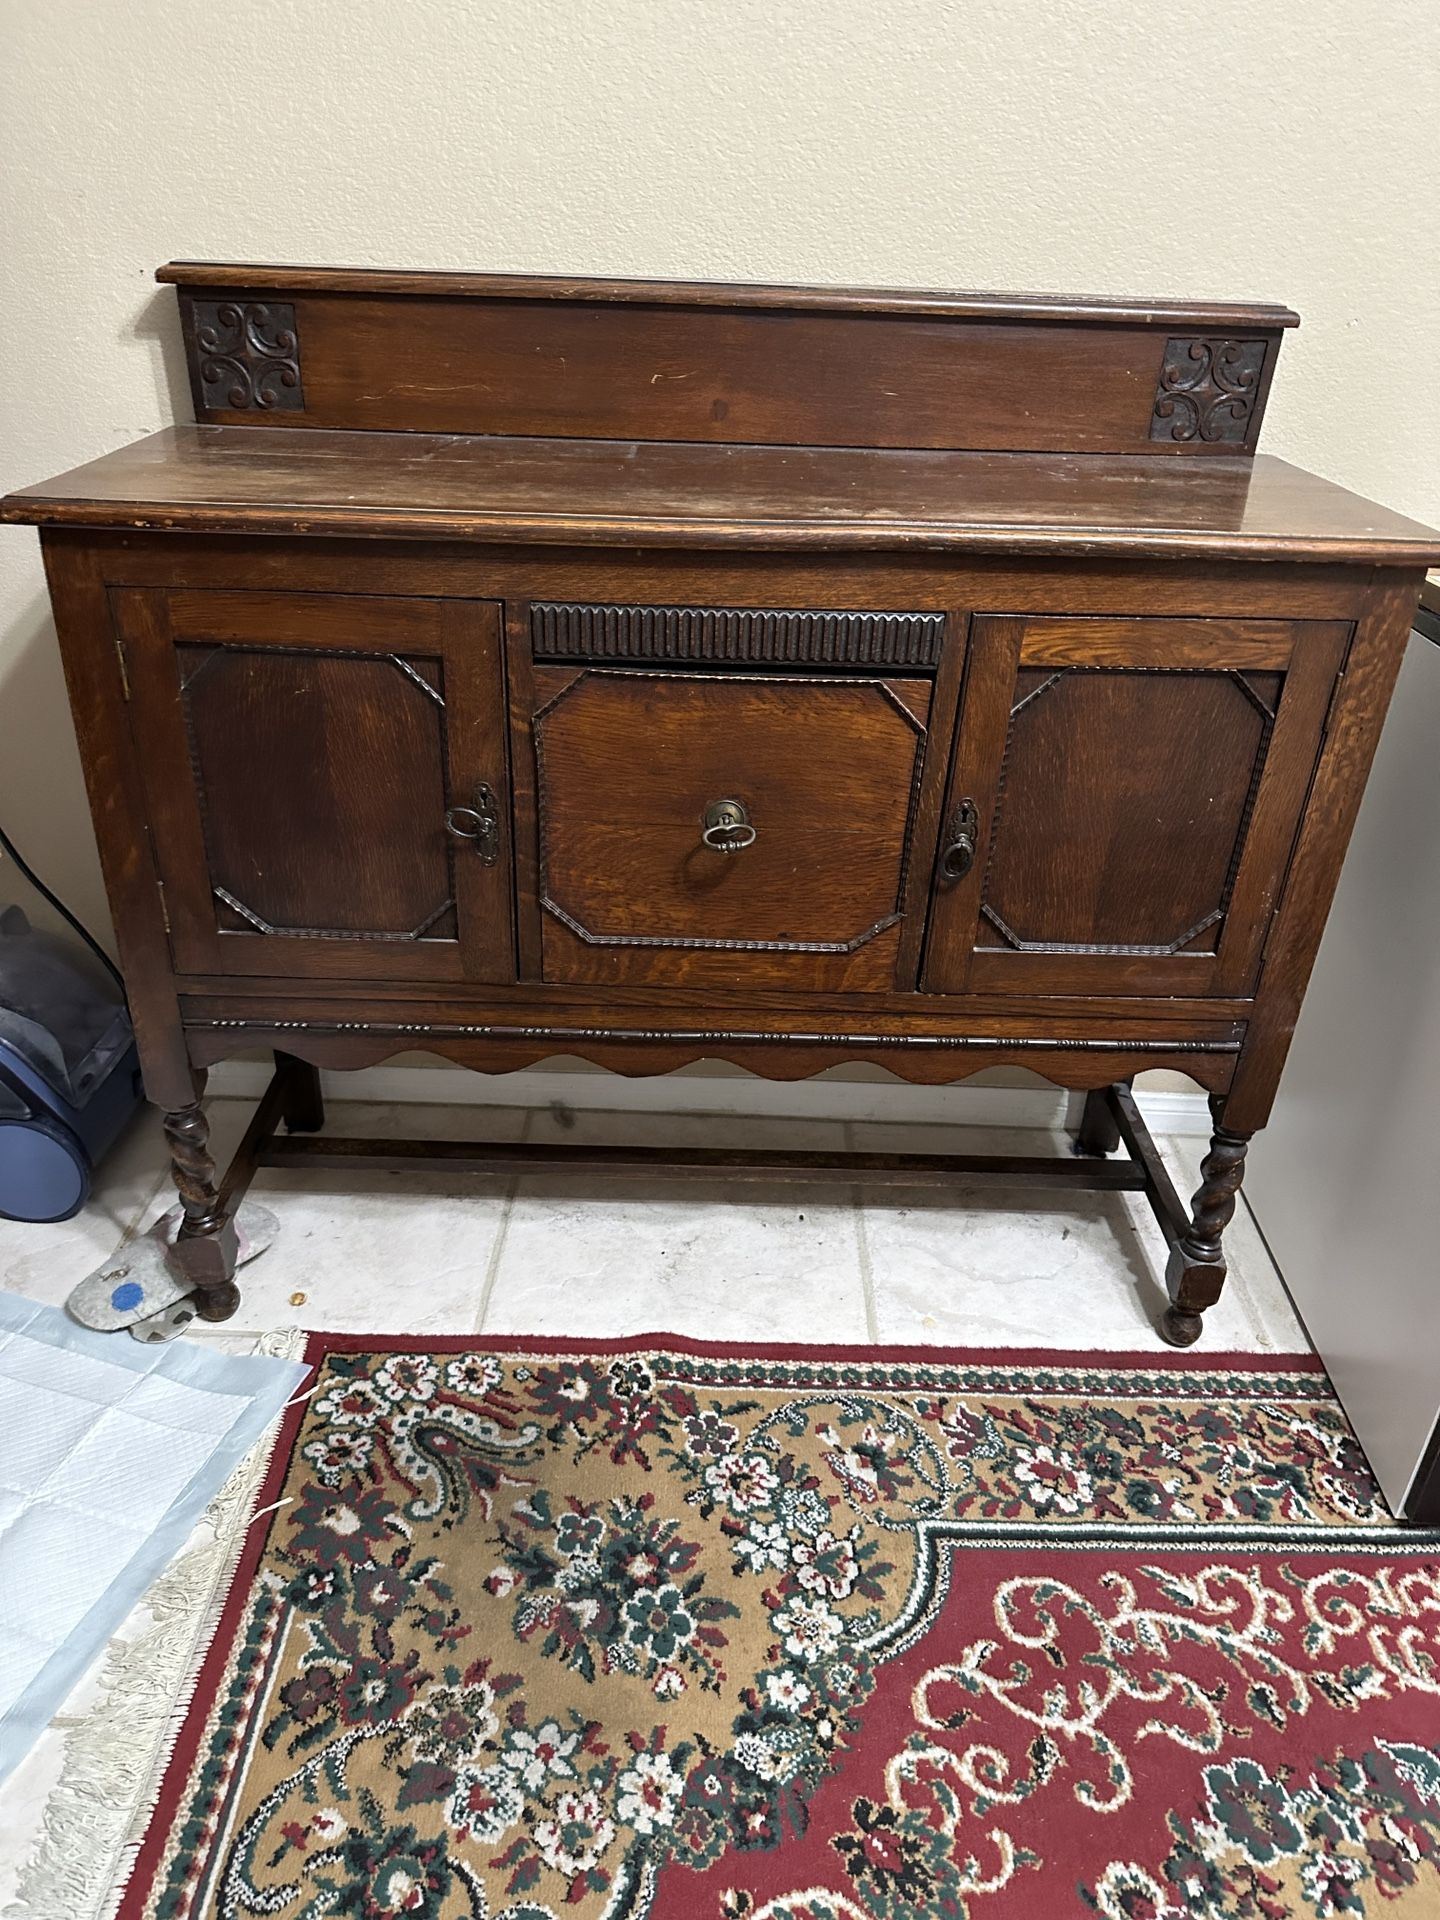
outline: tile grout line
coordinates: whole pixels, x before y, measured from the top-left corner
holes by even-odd
[[[478,1334],[482,1333],[490,1310],[492,1299],[520,1181],[520,1176],[515,1175],[506,1184],[501,1216],[487,1262],[479,1309],[473,1330]],[[532,1110],[526,1110],[519,1135],[521,1144],[529,1139],[534,1115]]]
[[[487,1263],[479,1310],[473,1330],[478,1334],[483,1332],[489,1312],[512,1211],[518,1191],[519,1177],[512,1177],[506,1185],[501,1216]]]
[[[113,1260],[127,1245],[140,1236],[145,1218],[152,1205],[170,1183],[171,1169],[168,1155],[156,1180],[122,1229],[120,1240],[109,1258]],[[176,1191],[169,1199],[169,1204],[162,1206],[157,1219],[170,1211],[172,1207],[179,1204],[179,1195]]]
[[[104,1271],[120,1258],[128,1247],[142,1236],[142,1231],[149,1231],[141,1226],[151,1206],[166,1185],[170,1174],[170,1163],[167,1155],[160,1171],[136,1206],[123,1221],[111,1223],[118,1226],[118,1237],[109,1250],[85,1276],[69,1288],[66,1298],[85,1280]],[[170,1207],[162,1207],[160,1218]],[[177,1194],[171,1204],[178,1202]]]
[[[158,1142],[160,1150],[160,1165],[157,1173],[128,1217],[119,1223],[119,1237],[111,1251],[100,1264],[102,1268],[118,1258],[125,1248],[140,1235],[146,1214],[169,1180],[172,1172],[171,1157],[162,1131]],[[178,1203],[178,1192],[172,1198],[171,1205]],[[87,1207],[96,1196],[92,1194],[87,1200]],[[168,1206],[161,1209],[162,1214],[170,1210]]]
[[[874,1294],[873,1271],[866,1228],[862,1186],[856,1182],[850,1190],[865,1315],[867,1340],[873,1345],[879,1345],[878,1318]],[[853,1124],[847,1121],[843,1123],[843,1138],[847,1151],[855,1151]]]

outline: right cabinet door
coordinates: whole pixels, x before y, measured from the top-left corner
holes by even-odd
[[[937,868],[924,975],[929,991],[1064,994],[1242,995],[1250,991],[1311,778],[1349,629],[1345,622],[989,615],[976,617]]]

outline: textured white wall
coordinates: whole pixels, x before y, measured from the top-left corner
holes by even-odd
[[[1420,517],[1440,521],[1440,442],[1429,397],[1440,286],[1439,6],[1432,0],[1212,0],[1200,9],[1105,0],[664,0],[273,0],[246,12],[187,0],[0,0],[0,488],[44,478],[189,412],[176,361],[173,293],[150,282],[155,263],[185,257],[1279,299],[1298,307],[1306,325],[1286,340],[1266,422],[1266,446]],[[0,529],[0,819],[90,918],[103,922],[103,899],[32,531]]]

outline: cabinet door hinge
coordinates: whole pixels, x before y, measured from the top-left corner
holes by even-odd
[[[157,878],[156,883],[159,898],[165,935],[170,936],[172,932],[164,881]]]
[[[114,640],[120,674],[123,697],[127,703],[131,698],[131,691],[127,658],[123,640],[117,633]]]

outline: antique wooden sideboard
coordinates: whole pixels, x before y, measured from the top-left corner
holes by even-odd
[[[196,418],[4,501],[4,520],[37,523],[149,1095],[164,1111],[185,1218],[178,1254],[212,1320],[234,1311],[235,1205],[256,1165],[527,1165],[544,1149],[325,1139],[317,1073],[418,1048],[497,1073],[561,1052],[637,1075],[712,1056],[782,1079],[862,1060],[927,1083],[1015,1063],[1088,1095],[1071,1159],[851,1156],[828,1164],[908,1180],[1039,1178],[1145,1191],[1171,1244],[1165,1338],[1188,1345],[1217,1294],[1248,1139],[1266,1120],[1436,534],[1254,450],[1289,311],[1278,308],[172,263]],[[1129,1091],[1136,1072],[1179,1068],[1210,1092],[1216,1131],[1192,1209],[1179,1203]],[[228,1173],[216,1174],[200,1100],[208,1065],[258,1045],[277,1050],[277,1074]],[[667,1154],[692,1170],[813,1174],[822,1155]],[[567,1157],[624,1172],[647,1156],[611,1148]]]

